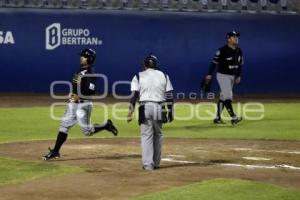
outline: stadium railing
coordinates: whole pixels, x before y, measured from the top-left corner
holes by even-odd
[[[112,9],[135,10],[163,10],[167,11],[206,12],[236,12],[259,13],[270,13],[274,14],[279,13],[289,13],[296,14],[296,8],[292,0],[0,0],[0,7],[14,7],[37,8],[53,8],[76,9]]]

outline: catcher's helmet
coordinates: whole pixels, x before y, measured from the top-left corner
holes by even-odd
[[[153,54],[149,54],[144,60],[144,63],[145,67],[150,68],[154,68],[154,69],[158,68],[159,64],[158,58],[154,55]]]
[[[80,54],[80,56],[86,57],[88,60],[87,59],[88,63],[89,64],[93,64],[96,58],[96,52],[92,49],[84,49]]]

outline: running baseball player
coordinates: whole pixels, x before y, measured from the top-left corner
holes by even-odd
[[[142,154],[143,170],[152,170],[160,168],[161,154],[161,149],[163,137],[162,132],[162,123],[171,122],[173,121],[173,93],[172,95],[173,88],[168,75],[165,74],[157,69],[159,64],[157,57],[151,54],[144,59],[143,67],[144,65],[144,71],[140,72],[135,76],[133,78],[131,84],[132,98],[131,98],[129,111],[127,119],[129,123],[132,119],[136,101],[139,100],[139,123],[141,131],[141,140]],[[165,110],[165,104],[167,104],[168,111]]]
[[[64,115],[61,123],[54,148],[52,150],[49,146],[49,153],[41,157],[45,160],[49,160],[61,157],[59,152],[61,147],[66,140],[68,135],[69,130],[77,123],[79,124],[84,135],[91,136],[103,130],[109,131],[113,133],[117,137],[118,131],[109,118],[106,123],[101,125],[99,124],[90,124],[90,118],[92,110],[92,97],[95,93],[96,85],[96,78],[92,76],[94,74],[94,70],[92,66],[96,58],[96,52],[91,49],[84,49],[80,54],[80,68],[75,74],[72,83],[72,92]]]
[[[206,77],[207,80],[210,81],[215,70],[217,67],[217,72],[216,76],[220,89],[220,96],[219,100],[217,104],[217,112],[216,117],[213,122],[216,124],[222,124],[226,123],[222,120],[221,116],[224,106],[225,106],[228,112],[232,119],[231,120],[232,126],[238,123],[243,119],[237,116],[234,112],[232,105],[233,95],[232,91],[234,84],[239,84],[241,80],[241,74],[243,62],[243,55],[242,50],[238,47],[239,39],[240,34],[234,31],[231,32],[227,33],[227,44],[219,49],[216,54],[212,61],[208,74]]]

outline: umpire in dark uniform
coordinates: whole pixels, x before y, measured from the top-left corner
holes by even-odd
[[[241,76],[243,61],[243,55],[242,50],[238,47],[239,39],[240,34],[234,31],[227,33],[226,38],[227,36],[227,43],[224,47],[219,48],[216,54],[211,63],[208,74],[206,77],[207,80],[211,80],[214,72],[217,67],[217,72],[216,76],[220,89],[220,96],[219,100],[217,104],[217,112],[216,117],[214,120],[214,124],[224,124],[224,121],[220,118],[224,107],[225,106],[228,112],[232,119],[231,120],[232,126],[238,123],[243,119],[237,116],[234,112],[232,105],[233,95],[232,91],[234,84],[239,84],[241,80]]]

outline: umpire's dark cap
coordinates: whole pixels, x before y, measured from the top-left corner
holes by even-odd
[[[234,36],[239,37],[240,35],[241,34],[235,31],[232,31],[227,33],[227,38],[233,37]]]

